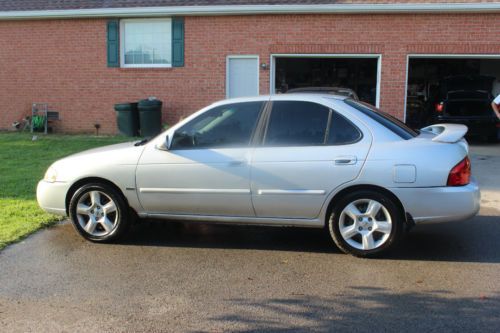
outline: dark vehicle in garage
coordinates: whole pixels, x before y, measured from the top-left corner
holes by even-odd
[[[469,129],[468,134],[471,136],[486,136],[489,141],[497,141],[500,128],[500,122],[491,107],[492,95],[492,85],[495,79],[494,77],[481,75],[467,76],[459,75],[461,76],[452,76],[441,80],[439,92],[431,118],[432,123],[455,123],[467,125]]]

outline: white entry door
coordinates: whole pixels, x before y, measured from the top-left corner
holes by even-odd
[[[237,55],[239,56],[228,56],[227,59],[226,88],[226,98],[259,96],[259,57],[251,55],[245,56]]]

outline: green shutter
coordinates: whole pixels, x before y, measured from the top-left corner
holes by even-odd
[[[109,20],[107,23],[107,67],[120,67],[119,46],[119,20]]]
[[[183,67],[184,65],[184,17],[173,17],[172,20],[172,67]]]

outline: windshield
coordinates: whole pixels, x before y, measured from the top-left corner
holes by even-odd
[[[382,111],[367,103],[351,100],[353,99],[346,99],[345,102],[359,111],[368,116],[393,132],[402,138],[406,140],[416,137],[419,133],[408,126],[398,119],[389,114]]]

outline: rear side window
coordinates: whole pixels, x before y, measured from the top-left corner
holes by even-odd
[[[374,107],[366,103],[355,101],[351,99],[346,99],[345,102],[347,104],[376,121],[396,134],[402,138],[408,140],[417,136],[418,136],[418,133],[396,118],[386,113],[381,111]]]
[[[348,120],[346,118],[334,111],[332,111],[329,129],[328,134],[328,138],[327,143],[331,145],[340,145],[353,143],[359,141],[362,137],[361,131]]]
[[[270,146],[303,146],[336,145],[349,144],[359,141],[362,137],[361,131],[348,120],[346,118],[325,106],[311,102],[291,101],[275,101],[273,104],[267,130],[265,136],[264,144]]]
[[[324,144],[329,115],[329,109],[319,104],[309,102],[293,101],[275,101],[273,104],[264,142],[266,145],[277,146],[299,146],[320,145]]]

